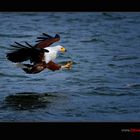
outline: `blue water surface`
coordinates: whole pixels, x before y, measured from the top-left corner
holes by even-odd
[[[71,121],[81,122],[85,121],[98,122],[130,122],[140,121],[140,12],[58,12],[0,12],[0,76],[0,121],[21,122],[35,122],[33,121],[42,122],[58,121],[60,122]],[[59,54],[56,60],[56,63],[65,63],[71,60],[73,61],[73,66],[71,70],[62,70],[53,72],[48,70],[45,70],[39,74],[31,75],[25,73],[14,64],[7,60],[5,56],[11,47],[10,44],[12,44],[16,41],[22,43],[26,41],[34,45],[35,43],[36,37],[40,36],[44,32],[45,32],[53,36],[57,33],[61,35],[61,40],[52,45],[62,45],[69,51],[64,54]]]

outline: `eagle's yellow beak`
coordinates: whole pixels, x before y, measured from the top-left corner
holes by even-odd
[[[61,46],[60,51],[64,53],[64,52],[68,51],[63,47],[62,48]]]

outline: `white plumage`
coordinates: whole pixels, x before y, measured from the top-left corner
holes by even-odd
[[[48,62],[53,61],[56,59],[57,55],[58,52],[61,51],[61,48],[64,48],[60,45],[58,45],[53,47],[49,47],[43,48],[48,50],[50,51],[44,54],[45,60],[46,63],[50,63]]]

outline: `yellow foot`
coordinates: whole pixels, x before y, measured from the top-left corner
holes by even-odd
[[[68,63],[63,66],[62,67],[62,68],[71,69],[72,67],[73,62],[71,60],[70,62],[66,62]]]

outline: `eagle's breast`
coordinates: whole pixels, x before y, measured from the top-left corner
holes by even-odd
[[[56,56],[57,58],[57,53],[55,52],[48,52],[50,53],[45,53],[45,62],[48,63],[51,61],[55,60]]]

